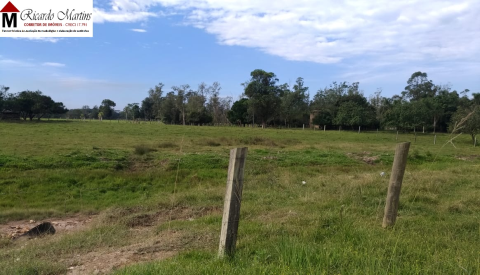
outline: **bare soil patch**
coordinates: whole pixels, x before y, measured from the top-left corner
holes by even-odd
[[[221,214],[221,209],[217,207],[192,208],[188,207],[176,207],[172,209],[161,209],[154,211],[140,207],[112,209],[98,215],[79,215],[71,217],[50,219],[44,220],[52,223],[56,230],[55,237],[45,237],[46,242],[52,238],[60,238],[64,234],[74,234],[81,230],[88,230],[97,224],[123,224],[129,228],[129,239],[124,246],[106,247],[97,247],[85,253],[73,255],[58,255],[57,261],[64,264],[67,268],[67,274],[106,274],[116,269],[132,264],[156,260],[163,260],[174,256],[185,249],[209,247],[216,239],[214,233],[205,232],[199,234],[188,231],[181,231],[166,229],[159,232],[157,227],[164,223],[177,220],[192,221],[203,216],[211,214]],[[14,238],[44,221],[21,220],[0,225],[0,232],[3,238]],[[26,238],[20,242],[14,241],[14,245],[24,247],[25,242],[33,241]]]
[[[43,222],[47,221],[52,223],[55,228],[57,234],[65,234],[63,233],[79,230],[86,228],[91,221],[97,216],[94,215],[80,215],[59,219],[48,219],[40,221],[28,220],[13,221],[6,224],[0,224],[0,233],[2,238],[14,238],[24,233]]]

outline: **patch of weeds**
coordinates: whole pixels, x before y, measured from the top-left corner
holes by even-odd
[[[215,147],[221,146],[221,144],[213,140],[208,140],[204,143],[208,146]]]
[[[240,142],[247,145],[255,145],[274,146],[278,146],[278,144],[273,140],[268,138],[256,136],[252,137],[247,137],[240,139]]]
[[[425,154],[427,158],[431,159],[433,156],[433,155],[428,149],[427,152]]]
[[[156,149],[150,147],[150,146],[143,144],[139,144],[141,145],[136,145],[134,148],[134,153],[138,155],[144,155],[154,151],[156,151]]]
[[[0,249],[3,248],[4,248],[8,247],[12,245],[12,240],[8,238],[0,237]]]
[[[48,274],[64,274],[66,270],[65,266],[60,263],[56,262],[46,261],[34,259],[27,259],[17,258],[12,261],[8,261],[0,264],[0,269],[3,270],[1,274],[20,274],[25,275]]]
[[[166,149],[169,148],[177,148],[178,146],[178,145],[172,142],[163,142],[159,143],[157,147],[160,148]]]

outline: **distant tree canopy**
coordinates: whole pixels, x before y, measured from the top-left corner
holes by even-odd
[[[230,110],[231,98],[223,98],[218,96],[221,89],[220,83],[214,82],[211,86],[203,82],[198,85],[197,89],[193,89],[187,84],[171,87],[170,91],[166,92],[164,83],[160,83],[148,91],[148,96],[143,100],[139,109],[139,118],[150,120],[159,120],[169,124],[193,124],[198,125],[212,123],[228,123],[227,112]]]
[[[147,91],[148,95],[139,103],[128,103],[121,112],[114,111],[115,102],[109,99],[104,99],[99,106],[90,107],[86,105],[81,108],[69,110],[66,117],[88,119],[115,118],[157,120],[170,124],[194,125],[211,124],[255,124],[290,127],[299,127],[310,124],[310,113],[313,117],[312,124],[345,129],[358,129],[356,127],[394,129],[405,131],[446,131],[453,128],[464,116],[470,119],[455,130],[470,134],[473,140],[479,131],[480,93],[472,93],[470,98],[468,89],[458,92],[445,85],[438,85],[429,79],[426,72],[416,71],[406,80],[407,84],[402,92],[391,97],[382,97],[382,90],[378,89],[367,100],[358,82],[335,82],[317,91],[310,100],[309,87],[306,88],[303,77],[298,77],[292,87],[289,83],[280,84],[275,73],[257,69],[250,72],[250,79],[242,84],[244,92],[239,100],[232,103],[232,97],[220,97],[221,86],[217,81],[209,85],[203,82],[194,88],[187,84],[172,87],[168,90],[162,82]],[[11,94],[8,87],[0,85],[0,110],[19,114],[24,120],[64,114],[67,110],[61,102],[56,102],[39,91],[27,91]]]
[[[246,121],[272,125],[299,126],[309,123],[309,113],[314,114],[313,124],[335,127],[341,126],[350,129],[362,126],[369,128],[393,128],[405,131],[413,131],[423,129],[434,131],[446,131],[452,122],[452,118],[462,109],[474,108],[480,104],[480,94],[472,94],[473,98],[467,98],[468,89],[461,92],[453,91],[449,86],[435,85],[425,72],[414,72],[407,81],[407,85],[401,93],[390,98],[381,96],[381,88],[367,99],[360,89],[359,83],[335,82],[324,88],[319,90],[313,95],[313,99],[309,101],[308,87],[304,86],[303,78],[299,77],[291,90],[288,84],[278,84],[278,80],[273,72],[268,72],[261,70],[253,70],[249,81],[243,84],[245,98],[234,103],[228,117],[231,123],[242,123]]]
[[[103,117],[108,118],[112,118],[112,117],[114,114],[114,109],[113,109],[116,105],[117,104],[113,101],[109,99],[104,99],[101,104],[99,108],[100,112],[104,113],[103,114]]]
[[[0,89],[0,106],[2,111],[9,111],[14,113],[18,113],[21,118],[25,120],[33,120],[35,117],[39,120],[47,115],[62,114],[68,111],[65,107],[62,102],[56,102],[50,97],[44,94],[40,91],[24,91],[14,94],[8,94],[9,87],[1,86]]]
[[[237,101],[235,102],[232,107],[230,111],[228,111],[227,117],[232,124],[238,124],[242,125],[244,124],[251,123],[251,119],[248,113],[248,103],[249,99],[244,98]]]
[[[249,98],[249,111],[252,115],[254,121],[255,119],[264,126],[277,115],[280,110],[281,105],[281,101],[280,97],[281,93],[281,88],[275,84],[279,82],[274,73],[258,69],[251,72],[251,77],[250,82],[246,85],[244,93]]]

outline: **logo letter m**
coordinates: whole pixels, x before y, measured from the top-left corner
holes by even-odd
[[[17,18],[16,13],[11,13],[10,19],[8,16],[8,13],[2,13],[2,27],[5,28],[6,24],[8,27],[12,27],[12,23],[13,23],[13,27],[17,28]]]

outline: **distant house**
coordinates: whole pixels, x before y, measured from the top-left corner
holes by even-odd
[[[3,110],[0,114],[0,119],[5,120],[20,120],[20,113],[8,110]]]

